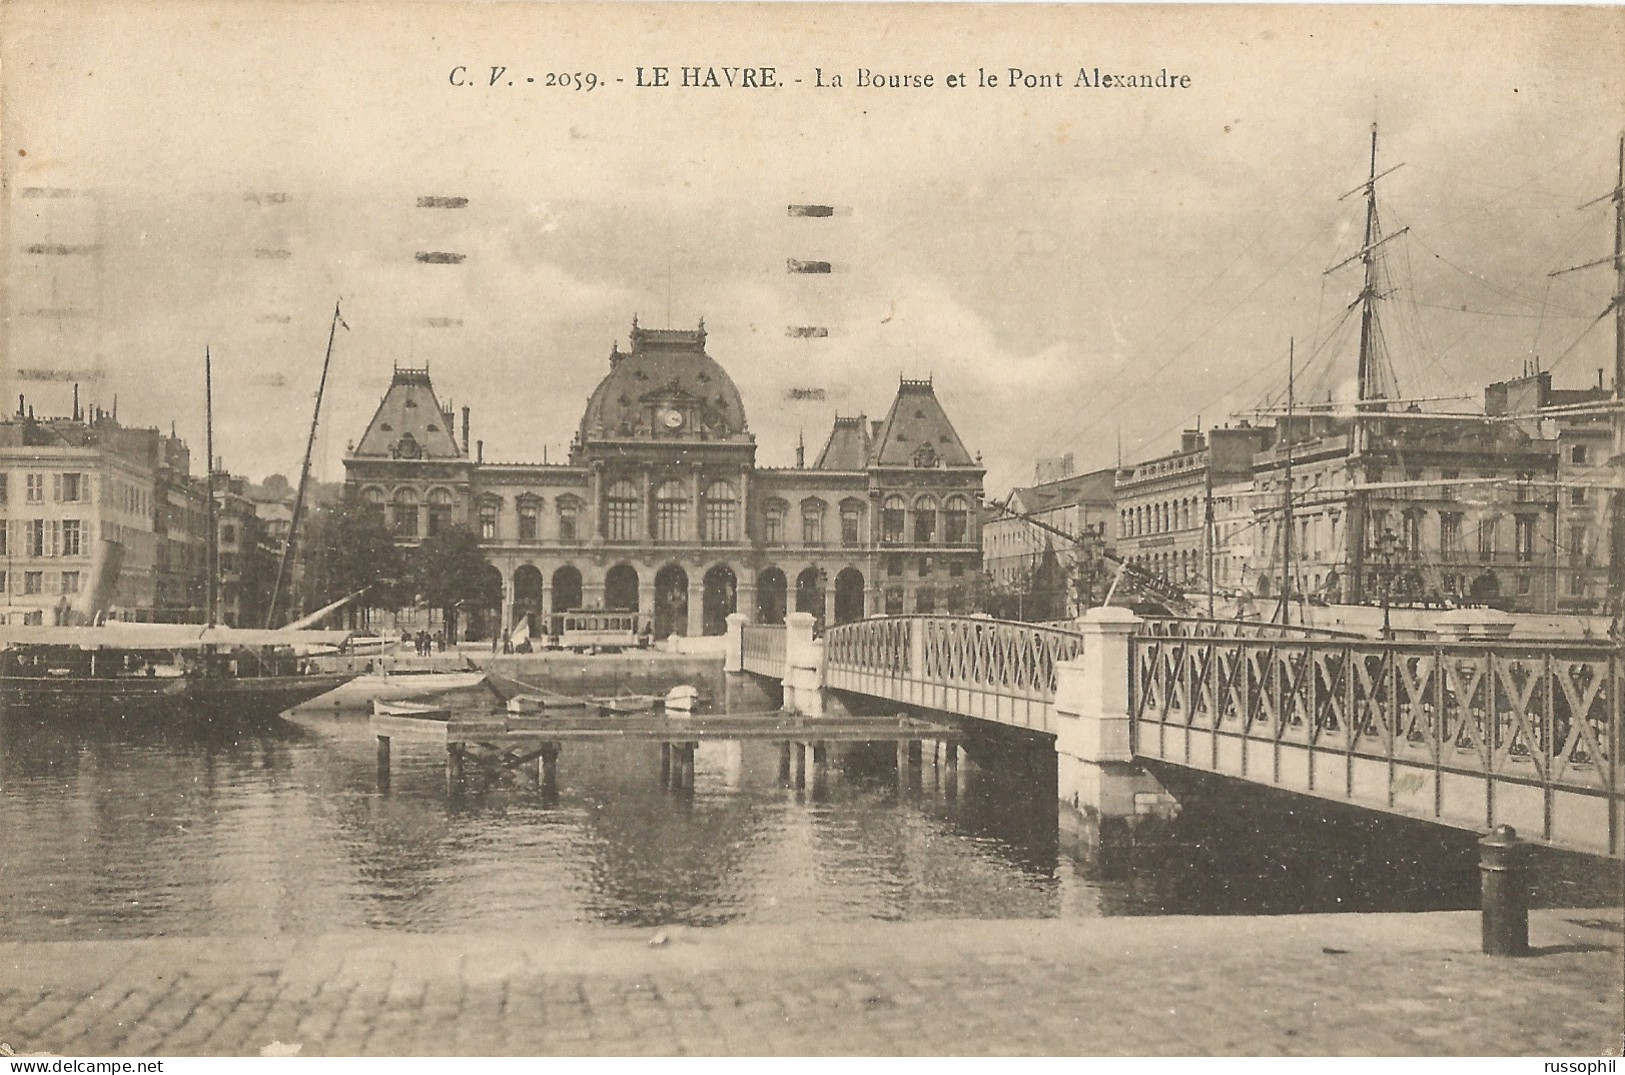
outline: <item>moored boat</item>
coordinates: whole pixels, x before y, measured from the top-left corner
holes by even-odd
[[[306,631],[253,631],[195,625],[114,624],[96,627],[0,627],[0,701],[7,711],[66,717],[89,710],[164,712],[225,719],[273,716],[355,678],[355,672],[322,672],[308,655],[310,648],[342,644],[344,632]]]

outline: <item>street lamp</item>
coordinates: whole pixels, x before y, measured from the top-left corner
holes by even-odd
[[[1390,611],[1392,584],[1394,576],[1394,558],[1399,538],[1390,529],[1385,528],[1377,540],[1377,553],[1383,565],[1384,578],[1382,596],[1383,621],[1382,626],[1382,637],[1385,641],[1393,638],[1390,620]]]

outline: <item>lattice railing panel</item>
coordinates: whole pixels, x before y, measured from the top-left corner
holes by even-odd
[[[742,662],[745,669],[755,673],[779,676],[784,673],[786,657],[786,628],[781,625],[763,625],[745,624],[742,629]]]
[[[1474,776],[1540,790],[1550,812],[1553,793],[1580,792],[1605,796],[1616,813],[1625,790],[1625,727],[1620,694],[1625,662],[1618,651],[1605,646],[1511,641],[1439,644],[1137,633],[1131,643],[1131,709],[1142,739],[1159,726],[1331,752],[1389,763],[1388,772]],[[1218,759],[1218,738],[1205,739]],[[1489,791],[1486,809],[1493,812],[1495,792]],[[1608,836],[1616,849],[1624,833]]]

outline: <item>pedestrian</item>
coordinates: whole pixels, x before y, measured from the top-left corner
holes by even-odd
[[[501,638],[493,631],[491,642],[491,653],[495,656],[499,651],[499,643],[501,642]]]
[[[444,629],[436,632],[434,640],[435,644],[435,648],[437,652],[444,652],[446,645],[446,635]]]
[[[504,629],[502,633],[502,649],[504,654],[512,654],[514,651],[510,629]]]

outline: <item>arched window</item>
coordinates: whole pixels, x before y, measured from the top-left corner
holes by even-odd
[[[427,536],[433,536],[443,533],[451,526],[454,506],[454,497],[448,489],[437,488],[430,491],[428,498]]]
[[[385,520],[386,493],[382,488],[374,486],[366,488],[362,491],[360,500],[363,513],[375,523],[382,525]]]
[[[610,540],[623,541],[635,540],[638,535],[638,490],[631,481],[622,480],[611,484],[606,495],[606,538]]]
[[[906,521],[906,504],[901,496],[893,495],[884,499],[882,514],[882,542],[886,544],[900,544],[904,542]]]
[[[737,526],[738,502],[734,488],[728,482],[716,481],[705,489],[702,502],[703,520],[701,541],[724,543],[737,540]]]
[[[668,479],[657,487],[655,497],[655,539],[661,541],[673,542],[683,540],[686,536],[686,516],[688,501],[687,492],[682,482]]]
[[[779,500],[772,500],[767,502],[764,508],[763,542],[769,545],[782,545],[785,541],[785,521],[788,514],[788,504]]]
[[[913,535],[915,544],[932,544],[936,538],[936,500],[928,495],[922,495],[915,500],[914,509],[914,531]]]
[[[802,542],[806,545],[822,545],[824,540],[823,529],[825,506],[823,501],[815,498],[809,498],[801,503],[802,525]]]
[[[968,541],[968,526],[969,512],[967,499],[956,495],[950,497],[945,501],[943,511],[943,540],[950,544],[960,544]]]
[[[394,499],[394,531],[398,537],[417,538],[419,531],[419,498],[417,492],[410,488],[401,488],[396,491]]]

